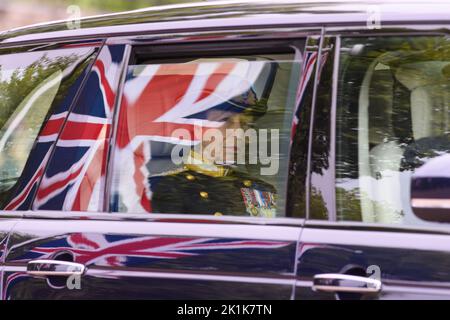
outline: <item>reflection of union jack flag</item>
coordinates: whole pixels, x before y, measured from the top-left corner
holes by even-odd
[[[4,237],[4,238],[0,240],[0,261],[3,261],[3,254],[5,253],[6,249],[6,243],[8,238],[6,237]],[[1,283],[1,279],[0,281]]]
[[[8,288],[12,288],[13,287],[20,282],[30,277],[25,273],[27,272],[16,272],[14,273],[6,273],[6,276],[4,280],[5,281],[4,285],[2,289],[2,297],[1,295],[2,300],[4,300],[8,299],[8,292],[9,292]]]
[[[73,100],[74,100],[78,89],[87,71],[86,67],[81,74],[68,90],[63,101],[52,111],[52,115],[48,118],[40,132],[35,145],[27,162],[16,187],[16,191],[4,209],[7,210],[26,210],[30,208],[31,202],[35,194],[36,188],[42,177],[52,151],[53,146],[62,127]],[[74,53],[78,55],[78,59],[61,72],[63,79],[72,75],[73,71],[82,63],[86,61],[87,57],[91,56],[94,51],[90,48],[82,49],[71,49],[69,53]],[[91,47],[96,44],[89,44]]]
[[[31,249],[25,255],[15,258],[13,262],[27,262],[34,259],[45,259],[57,252],[71,252],[74,258],[74,262],[81,263],[86,266],[119,267],[131,267],[161,261],[161,259],[177,259],[187,257],[196,256],[213,252],[222,252],[239,250],[262,249],[276,249],[288,246],[291,242],[285,241],[278,241],[243,239],[227,239],[188,237],[134,236],[107,235],[97,234],[76,233],[68,236],[52,240]],[[3,293],[3,299],[8,298],[10,289],[19,282],[30,278],[25,272],[7,273]]]
[[[207,116],[212,110],[242,112],[249,103],[250,91],[257,99],[262,97],[272,81],[276,70],[275,65],[264,61],[253,61],[228,59],[214,61],[202,60],[186,63],[134,66],[130,68],[125,86],[119,120],[117,139],[118,148],[114,157],[115,166],[120,172],[119,194],[128,211],[137,212],[151,212],[151,192],[147,181],[149,174],[147,166],[150,160],[157,159],[170,163],[170,145],[179,144],[189,145],[198,142],[200,130],[221,127],[224,121],[213,121]],[[187,136],[175,136],[180,129],[184,129]],[[156,149],[149,141],[160,143]]]
[[[74,257],[74,261],[85,265],[108,266],[112,267],[117,266],[131,266],[143,263],[145,261],[151,262],[160,259],[174,259],[202,254],[206,251],[216,251],[240,249],[257,249],[278,248],[286,246],[290,242],[276,241],[232,239],[200,238],[196,237],[171,237],[151,236],[135,237],[115,235],[76,233],[66,237],[50,241],[45,244],[39,246],[31,249],[25,256],[14,259],[15,262],[48,257],[52,255],[56,252],[67,251],[72,253]]]
[[[151,65],[131,67],[124,90],[124,97],[121,118],[120,134],[118,134],[118,147],[123,147],[136,137],[144,137],[148,140],[179,143],[181,141],[172,135],[176,129],[186,129],[193,135],[195,128],[199,126],[210,128],[223,126],[223,122],[211,121],[206,118],[209,111],[214,110],[241,112],[243,108],[229,101],[249,91],[263,69],[265,62],[234,61],[230,60],[221,62],[204,62],[180,64],[173,64]]]
[[[119,66],[123,58],[123,46],[113,46],[102,49],[88,78],[84,88],[74,108],[70,113],[55,147],[54,153],[39,187],[33,205],[33,209],[96,211],[103,210],[103,196],[106,161],[111,127],[112,112],[116,95],[114,90],[117,86],[119,75]],[[63,121],[65,115],[61,115],[56,121]]]

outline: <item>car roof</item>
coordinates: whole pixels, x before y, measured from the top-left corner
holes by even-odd
[[[365,25],[374,13],[378,13],[382,24],[402,24],[411,23],[416,24],[433,22],[438,23],[450,23],[450,4],[445,0],[431,0],[357,1],[348,0],[344,1],[335,0],[321,1],[271,0],[231,0],[229,1],[210,1],[184,4],[160,6],[126,12],[89,17],[80,19],[80,29],[70,29],[70,20],[51,22],[13,29],[0,33],[0,45],[50,39],[95,38],[143,33],[154,34],[175,32],[220,30],[238,27],[243,28],[264,28],[278,26],[309,27],[353,25]]]

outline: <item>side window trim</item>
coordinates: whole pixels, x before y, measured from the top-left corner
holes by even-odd
[[[341,42],[341,38],[339,35],[335,37],[334,66],[332,77],[332,86],[331,109],[331,115],[330,144],[330,158],[331,160],[330,167],[332,171],[332,179],[331,184],[333,189],[332,196],[332,201],[330,214],[329,219],[331,221],[337,221],[336,209],[336,194],[335,190],[336,180],[336,125],[337,103],[338,85],[338,81],[340,61]]]
[[[125,47],[123,62],[121,66],[120,75],[114,107],[112,119],[112,130],[110,138],[109,148],[107,152],[105,184],[105,189],[103,203],[103,212],[111,213],[110,204],[111,191],[112,191],[113,166],[114,156],[116,148],[116,142],[119,120],[119,115],[123,97],[123,93],[126,77],[128,67],[130,63],[132,48],[131,44],[126,44]]]

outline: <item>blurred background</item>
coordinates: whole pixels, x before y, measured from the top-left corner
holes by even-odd
[[[195,2],[195,0],[0,0],[0,31],[36,23],[69,18],[68,7],[72,5],[76,5],[80,7],[81,11],[81,16],[86,16],[124,11],[143,8],[152,6],[179,3]]]

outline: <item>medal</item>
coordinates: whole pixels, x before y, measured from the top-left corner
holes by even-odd
[[[252,216],[264,217],[269,218],[274,218],[276,215],[276,208],[275,195],[271,192],[264,191],[260,191],[255,189],[247,188],[241,188],[241,193],[243,197],[244,203],[246,207],[246,211]]]

